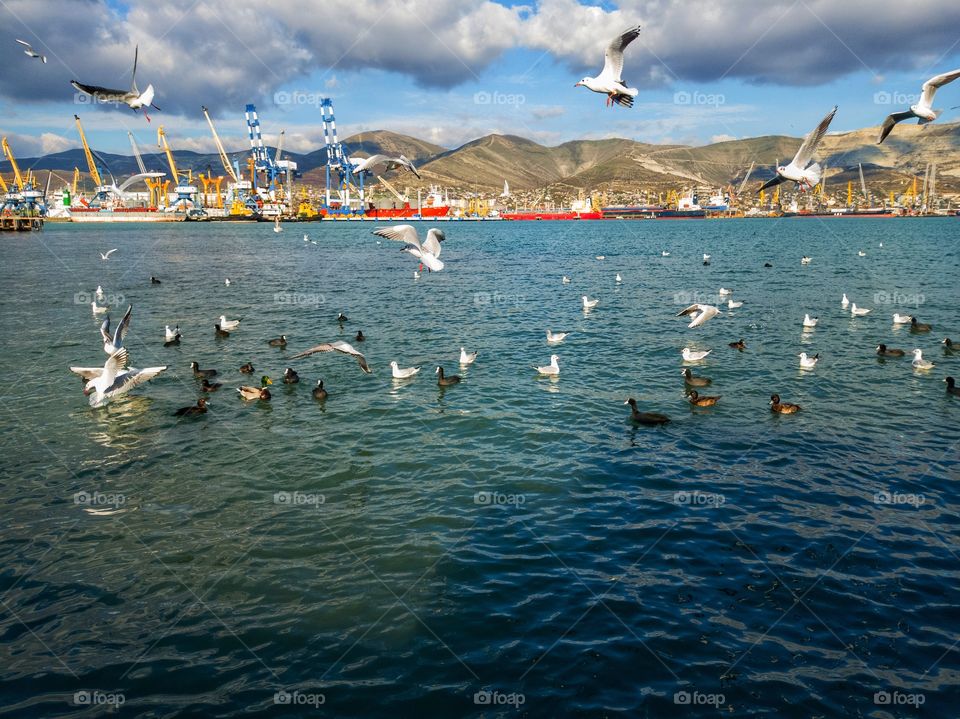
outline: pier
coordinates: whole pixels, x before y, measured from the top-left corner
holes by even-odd
[[[35,230],[38,231],[42,229],[44,222],[43,218],[39,216],[24,216],[12,214],[0,214],[0,231],[5,232],[27,232]]]

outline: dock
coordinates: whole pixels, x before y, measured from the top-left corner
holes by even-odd
[[[12,214],[0,214],[0,231],[5,232],[21,232],[38,231],[42,229],[44,222],[43,218],[39,216],[23,216]]]

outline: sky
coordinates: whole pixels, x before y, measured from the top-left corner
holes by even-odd
[[[960,4],[954,0],[760,0],[624,0],[620,2],[447,0],[0,0],[0,130],[21,158],[80,146],[72,115],[78,114],[96,150],[129,154],[128,130],[133,132],[142,148],[156,148],[156,128],[162,123],[173,148],[212,152],[213,142],[200,108],[208,106],[229,151],[248,148],[244,104],[256,103],[267,144],[285,129],[285,148],[305,153],[323,146],[319,99],[332,97],[341,139],[362,131],[388,129],[452,148],[490,133],[515,134],[551,146],[570,140],[622,137],[650,143],[695,145],[769,134],[802,136],[835,104],[841,106],[831,130],[846,131],[878,125],[888,113],[914,103],[924,79],[960,65]],[[644,29],[626,51],[623,80],[641,91],[633,109],[604,107],[605,97],[573,85],[602,68],[604,47],[623,30],[638,23]],[[90,104],[71,87],[70,80],[117,88],[129,87],[135,46],[139,46],[138,87],[154,84],[156,95],[150,121],[126,108]],[[941,89],[937,105],[948,109],[941,121],[960,121],[960,84]],[[48,58],[46,65],[23,54],[15,39],[25,39]]]

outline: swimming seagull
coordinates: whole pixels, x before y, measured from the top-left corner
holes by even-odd
[[[812,259],[808,256],[803,256],[801,259],[801,264],[804,265],[808,265],[810,264]]]
[[[842,296],[841,304],[842,308],[846,309],[849,305],[849,300],[846,295],[845,292]]]
[[[724,296],[732,294],[732,290],[721,287],[720,289],[719,287],[718,293],[720,296]]]
[[[419,179],[421,179],[421,175],[411,161],[401,154],[397,157],[392,157],[381,154],[374,154],[356,164],[352,171],[354,175],[363,172],[376,165],[383,164],[387,170],[393,170],[402,167],[410,171]]]
[[[25,47],[24,54],[32,58],[39,58],[43,64],[47,64],[47,57],[37,52],[33,49],[31,44],[25,41],[20,39],[16,39],[16,42],[20,44]]]
[[[882,143],[890,133],[897,123],[914,118],[918,118],[918,124],[925,125],[936,120],[943,111],[932,107],[935,95],[938,88],[955,80],[960,76],[960,68],[937,75],[927,80],[922,86],[922,92],[919,101],[907,110],[890,114],[884,121],[881,128],[878,144]]]
[[[562,278],[562,283],[564,284],[568,284],[571,282],[570,278],[564,275]]]
[[[858,251],[858,256],[861,257],[865,257],[866,255],[867,254],[863,251],[862,250]]]
[[[98,285],[95,291],[95,294],[96,298],[102,301],[105,299],[105,295],[102,286]]]
[[[165,325],[165,343],[172,343],[177,342],[181,339],[182,335],[180,331],[179,325],[176,325],[175,329],[171,330],[168,325]]]
[[[687,347],[684,347],[681,352],[684,361],[689,362],[696,362],[705,359],[713,350],[701,351],[694,351]]]
[[[462,365],[468,365],[472,364],[477,360],[478,352],[467,353],[464,347],[461,347],[461,351],[459,359],[459,363]]]
[[[607,94],[606,106],[611,107],[614,103],[628,108],[633,106],[634,99],[638,94],[638,89],[627,87],[622,79],[623,59],[623,52],[628,45],[639,36],[641,29],[639,25],[626,30],[612,41],[605,50],[605,60],[603,69],[597,77],[585,77],[574,85],[586,87],[593,92]]]
[[[693,304],[677,314],[677,316],[695,315],[692,320],[688,325],[688,328],[695,328],[701,326],[711,319],[719,314],[720,310],[715,306],[703,304]]]
[[[118,351],[123,346],[123,340],[128,333],[132,310],[132,305],[129,305],[127,310],[121,321],[118,324],[112,336],[110,330],[110,320],[109,315],[105,318],[100,328],[101,335],[104,341],[103,348],[106,354],[111,355]]]
[[[136,85],[136,75],[138,50],[136,46],[134,60],[132,82],[130,90],[126,91],[79,83],[78,81],[72,80],[71,85],[80,91],[106,102],[113,102],[125,104],[135,111],[143,108],[145,117],[150,121],[145,108],[150,107],[160,110],[153,102],[154,90],[152,84],[141,94]]]
[[[858,308],[855,303],[852,303],[850,308],[851,310],[851,315],[856,316],[862,316],[868,314],[872,310],[864,308]]]
[[[909,324],[913,321],[913,317],[908,315],[901,315],[898,313],[894,313],[893,318],[893,324]]]
[[[545,366],[538,366],[534,368],[542,375],[546,375],[559,376],[560,370],[558,363],[558,355],[552,354],[550,360],[550,364]]]
[[[662,257],[666,257],[670,256],[670,252],[666,251],[662,251],[661,254]]]
[[[917,370],[931,370],[935,365],[929,361],[922,358],[922,350],[918,348],[913,350],[913,357],[912,366]]]
[[[106,313],[110,308],[106,306],[98,306],[95,300],[91,302],[92,310],[94,315]]]
[[[70,367],[70,371],[88,380],[83,391],[85,396],[89,397],[89,405],[95,408],[104,406],[112,399],[125,394],[137,386],[155,377],[168,368],[164,366],[138,369],[131,368],[124,370],[127,360],[127,348],[121,348],[109,357],[102,368]]]
[[[219,323],[220,329],[224,331],[233,331],[238,327],[240,323],[243,318],[236,320],[227,320],[225,316],[221,314]]]
[[[374,235],[388,239],[406,243],[402,250],[416,257],[432,271],[441,271],[444,267],[444,263],[438,259],[441,251],[441,243],[446,240],[444,232],[435,228],[430,228],[427,232],[426,238],[421,245],[416,229],[410,225],[397,225],[390,227],[378,228],[373,231]]]
[[[705,266],[710,264],[711,255],[704,253],[703,256],[703,263]]]
[[[806,353],[804,352],[799,354],[800,362],[800,368],[809,370],[814,369],[819,359],[819,353],[812,357],[808,357]]]
[[[615,279],[615,280],[617,283],[621,283],[622,281],[621,275],[618,273],[617,272]]]
[[[550,329],[546,329],[546,339],[548,344],[557,344],[563,341],[569,334],[564,332],[552,333]]]
[[[355,357],[362,371],[366,373],[372,373],[363,354],[356,350],[353,346],[346,342],[340,340],[329,343],[323,343],[295,355],[290,359],[296,359],[305,357],[317,353],[323,353],[333,351]]]
[[[392,375],[393,379],[408,379],[420,372],[421,367],[399,368],[397,361],[391,361]]]
[[[822,167],[816,163],[810,163],[820,143],[825,135],[838,108],[834,106],[813,131],[807,135],[792,161],[787,166],[778,166],[774,177],[761,186],[760,191],[787,181],[793,181],[802,189],[811,189],[821,181],[822,175]]]
[[[231,282],[232,281],[228,278],[225,278],[224,284],[226,285],[224,286],[230,286]]]
[[[582,295],[582,303],[584,311],[592,309],[599,303],[599,299],[590,300],[587,295]]]
[[[743,301],[734,301],[733,299],[729,299],[727,305],[728,303],[728,309],[737,309],[743,307]]]
[[[806,329],[811,329],[816,327],[818,322],[818,318],[812,318],[806,313],[803,322],[803,327]]]
[[[117,248],[114,248],[105,253],[99,253],[102,260],[107,260],[109,259],[111,254],[117,251]]]

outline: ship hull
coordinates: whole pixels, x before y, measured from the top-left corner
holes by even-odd
[[[70,209],[70,221],[82,223],[118,223],[141,222],[182,222],[187,218],[181,213],[150,211],[116,211],[86,210]]]
[[[501,213],[500,218],[504,220],[523,221],[552,220],[598,220],[603,219],[603,214],[599,212],[554,211],[549,212],[512,212]]]

